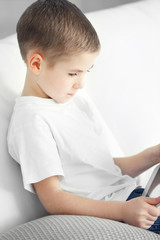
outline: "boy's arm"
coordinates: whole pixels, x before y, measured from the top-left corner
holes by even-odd
[[[126,174],[131,176],[134,177],[138,176],[140,174],[151,167],[159,163],[160,163],[160,144],[153,147],[149,148],[138,154],[130,157],[120,158],[114,158],[114,160],[115,164],[119,166],[121,168],[122,172],[122,174]]]
[[[94,200],[83,197],[78,196],[61,190],[58,177],[54,176],[55,177],[50,177],[40,182],[34,184],[35,190],[38,196],[46,210],[51,214],[57,214],[78,215],[82,215],[91,216],[110,219],[119,221],[123,221],[132,225],[147,229],[153,224],[157,217],[160,213],[160,209],[156,208],[154,205],[160,202],[159,198],[155,199],[142,197],[138,199],[134,199],[127,202],[122,202],[114,201],[116,202]]]
[[[53,214],[62,214],[79,215],[94,216],[98,217],[114,219],[115,220],[122,221],[123,219],[123,215],[122,210],[124,203],[125,202],[110,202],[110,204],[106,204],[106,202],[104,201],[93,200],[91,199],[75,195],[61,190],[59,180],[57,176],[53,176],[34,184],[34,187],[37,194],[40,200],[47,211],[48,213]],[[109,209],[113,209],[110,212]]]

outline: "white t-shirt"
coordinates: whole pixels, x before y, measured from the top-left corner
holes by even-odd
[[[8,146],[9,152],[14,159],[20,164],[23,178],[24,188],[34,193],[33,184],[51,176],[59,176],[60,183],[62,190],[89,198],[100,200],[126,200],[129,195],[136,187],[136,181],[132,178],[126,175],[122,175],[120,168],[115,164],[109,150],[110,141],[107,127],[101,118],[92,102],[86,97],[77,95],[71,100],[65,103],[59,104],[50,99],[28,96],[24,96],[17,98],[10,124],[8,134]]]

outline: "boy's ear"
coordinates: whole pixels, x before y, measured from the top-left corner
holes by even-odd
[[[42,66],[43,58],[39,53],[35,53],[31,55],[28,60],[28,66],[31,71],[36,75],[39,75],[40,71]]]

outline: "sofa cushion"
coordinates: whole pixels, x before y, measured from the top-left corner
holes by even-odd
[[[6,138],[9,121],[14,103],[14,99],[20,94],[24,82],[25,74],[26,69],[24,63],[22,62],[17,43],[16,34],[0,41],[0,51],[1,55],[0,62],[0,124],[1,128],[0,141],[0,194],[0,232],[4,231],[15,225],[46,215],[46,213],[39,200],[37,196],[28,192],[24,190],[22,182],[21,173],[19,165],[12,160],[8,153],[7,144]]]
[[[160,96],[159,92],[160,86],[160,0],[145,0],[129,4],[119,7],[88,14],[89,18],[96,28],[99,35],[102,47],[100,54],[97,59],[93,68],[89,73],[88,88],[96,103],[103,115],[109,126],[112,130],[123,152],[127,155],[133,154],[149,146],[159,143],[160,135]]]
[[[148,147],[159,144],[160,140],[160,96],[159,92],[160,86],[160,0],[144,0],[129,4],[119,7],[88,14],[89,18],[94,25],[99,35],[102,47],[101,52],[96,62],[94,67],[89,74],[87,87],[90,93],[102,114],[109,127],[112,131],[125,156],[133,155]],[[144,187],[153,169],[151,169],[140,176],[139,180],[141,185]]]

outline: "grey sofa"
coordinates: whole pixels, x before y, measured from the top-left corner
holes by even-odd
[[[80,240],[80,239],[85,240],[104,240],[102,239],[111,240],[129,239],[132,240],[156,240],[160,239],[160,236],[145,230],[122,223],[110,220],[103,219],[99,218],[84,216],[72,216],[64,215],[62,216],[58,215],[53,216],[48,216],[41,218],[16,227],[1,235],[0,236],[0,240],[26,240],[30,239],[37,240]]]

